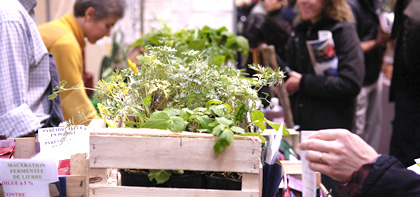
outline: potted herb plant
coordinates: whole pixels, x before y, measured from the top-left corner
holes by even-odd
[[[109,81],[102,80],[98,82],[95,93],[94,98],[101,101],[98,106],[101,115],[109,127],[116,127],[118,122],[123,122],[125,127],[136,128],[151,128],[169,130],[176,132],[186,131],[212,134],[219,137],[213,147],[214,152],[219,153],[232,142],[234,135],[248,135],[259,136],[263,142],[264,139],[257,130],[249,128],[257,127],[264,131],[266,122],[274,128],[279,129],[280,125],[264,118],[264,114],[258,110],[257,105],[258,98],[256,89],[251,87],[261,87],[265,85],[278,85],[284,77],[283,72],[256,65],[250,67],[259,73],[247,78],[242,76],[241,71],[233,67],[220,63],[206,51],[187,50],[181,53],[175,49],[168,46],[149,47],[145,50],[149,52],[139,58],[142,63],[140,67],[128,60],[129,69],[116,70]],[[149,180],[161,184],[169,180],[170,176],[177,173],[171,170],[147,170]],[[56,88],[56,93],[78,87],[66,88],[61,86]]]

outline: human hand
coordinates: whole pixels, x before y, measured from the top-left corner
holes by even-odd
[[[289,95],[292,95],[296,93],[300,88],[299,86],[302,76],[303,75],[297,72],[293,71],[289,73],[289,78],[284,84],[287,91]]]
[[[390,39],[390,33],[384,32],[382,28],[379,25],[377,29],[377,34],[375,42],[375,45],[378,46],[384,47],[386,46],[386,42]]]
[[[379,154],[358,136],[344,129],[329,129],[316,132],[309,137],[308,140],[304,141],[299,144],[299,148],[302,150],[309,150],[306,154],[306,158],[309,162],[309,168],[313,170],[329,176],[339,181],[348,182],[351,178],[353,172],[357,171],[363,165],[377,158]]]

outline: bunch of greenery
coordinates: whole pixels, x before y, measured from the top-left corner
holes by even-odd
[[[239,52],[247,58],[249,50],[249,44],[247,39],[242,36],[238,36],[228,31],[227,27],[222,27],[218,29],[213,29],[207,26],[200,29],[199,28],[189,29],[183,29],[176,32],[173,32],[171,28],[164,24],[163,28],[147,34],[132,44],[132,46],[167,46],[176,49],[176,56],[179,61],[191,61],[188,55],[184,55],[184,52],[187,52],[191,50],[203,51],[202,57],[210,57],[211,62],[216,65],[220,65],[227,62],[234,63],[237,59],[235,52]]]
[[[264,129],[264,121],[277,128],[281,125],[265,120],[263,113],[256,109],[256,104],[259,99],[257,95],[257,89],[251,88],[278,84],[284,76],[282,72],[259,66],[252,67],[260,73],[250,78],[241,77],[241,71],[232,67],[212,64],[208,58],[204,59],[198,51],[189,51],[182,54],[192,60],[188,62],[178,62],[175,49],[165,46],[148,48],[149,54],[145,55],[145,63],[139,68],[133,63],[129,61],[130,69],[117,70],[110,81],[99,80],[94,98],[103,101],[98,106],[101,115],[111,125],[115,124],[108,120],[123,119],[127,127],[168,129],[176,132],[185,131],[211,133],[219,138],[214,147],[215,152],[221,152],[232,140],[234,134],[245,134],[245,129],[240,127],[246,120],[247,113],[251,113],[254,124]]]
[[[259,136],[264,141],[260,133],[248,128],[254,125],[258,126],[263,132],[265,128],[265,122],[277,130],[280,128],[280,124],[267,120],[262,112],[257,109],[257,103],[260,99],[257,95],[257,89],[251,87],[273,86],[279,84],[284,77],[283,72],[256,65],[250,67],[259,73],[247,79],[241,75],[241,71],[233,67],[224,65],[216,65],[208,58],[204,58],[203,52],[190,50],[181,54],[191,61],[178,61],[176,50],[167,46],[147,47],[148,54],[144,55],[144,64],[138,67],[135,63],[128,61],[129,69],[115,70],[110,81],[100,80],[97,85],[94,98],[101,101],[98,107],[101,115],[110,127],[115,127],[115,120],[124,121],[126,127],[166,129],[176,132],[186,131],[210,133],[218,138],[213,148],[216,153],[220,153],[225,147],[229,146],[235,134]],[[171,171],[161,170],[155,170],[148,176],[156,179],[159,184],[169,179]],[[56,93],[68,89],[61,87],[56,87]],[[287,130],[283,130],[283,134],[287,136]]]

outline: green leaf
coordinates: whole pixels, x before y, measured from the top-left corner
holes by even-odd
[[[147,61],[146,57],[142,55],[140,55],[136,57],[137,61],[142,65],[146,63]]]
[[[218,116],[221,117],[224,115],[224,106],[222,105],[213,105],[209,107],[211,108],[210,109],[213,114]]]
[[[212,134],[215,136],[220,136],[225,128],[225,125],[218,125],[214,127],[212,131]]]
[[[236,133],[240,134],[244,134],[245,132],[245,130],[243,128],[235,126],[231,127],[231,130]]]
[[[255,111],[251,111],[251,119],[253,123],[257,126],[263,131],[265,130],[265,126],[264,122],[265,118],[264,117],[264,113],[258,110],[253,110]]]
[[[213,147],[215,153],[219,153],[223,151],[225,147],[229,146],[231,142],[234,138],[234,134],[233,134],[232,130],[228,129],[225,129],[219,137],[218,139]]]
[[[226,126],[227,127],[228,127],[233,124],[234,124],[233,121],[229,120],[224,117],[219,117],[221,118],[216,117],[216,120],[221,124]]]
[[[223,104],[230,113],[232,110],[230,105],[228,104]]]
[[[148,175],[149,181],[152,181],[154,178],[158,184],[162,184],[169,180],[169,179],[172,174],[172,172],[168,170],[151,170],[151,171]]]
[[[266,141],[266,139],[260,134],[262,133],[256,133],[253,132],[249,133],[241,134],[241,136],[258,136],[262,143],[265,143]]]
[[[202,51],[205,47],[206,40],[204,39],[200,39],[202,40],[194,40],[190,42],[188,46],[190,47],[188,48],[195,50]]]
[[[239,106],[235,107],[235,120],[239,122],[239,124],[243,122],[242,121],[246,118],[246,105],[242,102]]]
[[[283,134],[283,136],[289,136],[290,134],[288,130],[284,124],[282,132]]]
[[[167,108],[162,111],[166,112],[169,116],[178,116],[180,114],[180,110],[178,109],[171,108]]]
[[[222,101],[218,100],[211,100],[206,103],[206,108],[208,108],[212,105],[217,104],[222,104]]]
[[[129,109],[132,113],[134,116],[138,117],[142,117],[142,115],[138,110],[133,107],[129,107],[131,108]]]
[[[151,105],[152,97],[150,96],[146,96],[148,97],[144,98],[142,102],[144,106],[150,107],[149,106]]]
[[[215,65],[220,66],[225,62],[226,57],[224,56],[217,56],[213,58],[214,62]]]
[[[215,127],[210,124],[214,122],[215,121],[211,119],[207,116],[197,116],[196,119],[199,124],[199,128],[202,129],[213,129],[211,128]]]
[[[173,173],[181,175],[184,174],[184,170],[172,170]]]
[[[167,129],[170,124],[170,116],[165,112],[161,111],[157,111],[153,113],[152,113],[151,117],[146,121],[144,126],[147,128],[165,129]]]
[[[264,119],[267,123],[268,124],[275,130],[278,131],[281,125],[280,123],[277,123],[269,120],[265,118]]]
[[[191,116],[192,116],[193,112],[194,111],[192,111],[187,108],[184,108],[180,110],[179,116],[184,119],[184,120],[189,121]]]
[[[176,132],[178,132],[185,131],[186,125],[187,127],[187,122],[182,119],[183,118],[177,117],[172,117],[172,123],[170,125],[170,130]]]
[[[237,36],[236,39],[236,41],[238,45],[242,55],[247,56],[248,56],[249,47],[249,43],[247,39],[245,37],[241,36]]]

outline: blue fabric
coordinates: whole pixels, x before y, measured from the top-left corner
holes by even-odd
[[[44,127],[58,127],[60,123],[64,120],[63,115],[61,103],[61,98],[59,94],[55,99],[52,100],[50,114],[50,118],[46,120],[46,121],[43,126]],[[52,54],[49,54],[50,69],[51,81],[47,91],[49,96],[53,93],[53,89],[60,84],[60,80],[57,68],[53,57]]]
[[[59,196],[56,197],[66,197],[66,178],[65,176],[62,176],[58,177],[59,179],[60,180],[53,183],[50,184],[54,184],[57,188],[59,192]]]
[[[271,197],[275,196],[278,191],[279,186],[282,179],[282,175],[281,174],[282,170],[282,166],[276,163],[270,165],[265,162],[264,161],[263,168],[263,192],[262,196],[265,197]]]

